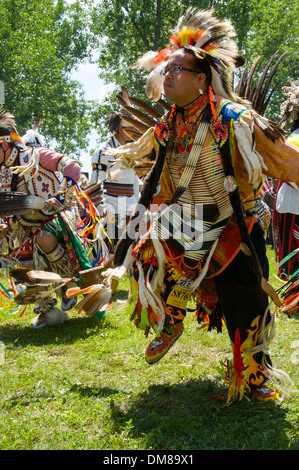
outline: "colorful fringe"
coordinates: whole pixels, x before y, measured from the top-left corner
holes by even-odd
[[[222,363],[221,375],[223,376],[225,382],[228,386],[228,390],[227,405],[234,401],[238,396],[240,401],[243,397],[245,392],[250,390],[248,383],[248,366],[245,366],[240,347],[240,334],[238,328],[235,333],[235,338],[233,350],[233,360],[228,360],[226,365]]]

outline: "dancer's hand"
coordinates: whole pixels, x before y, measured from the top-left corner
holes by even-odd
[[[46,211],[55,213],[62,209],[63,206],[62,205],[55,197],[51,197],[45,204],[44,209]]]

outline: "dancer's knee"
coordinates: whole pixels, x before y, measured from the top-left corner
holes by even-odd
[[[57,245],[57,241],[56,237],[52,234],[48,232],[44,231],[40,231],[37,235],[36,237],[36,241],[39,246],[42,250],[43,252],[48,253],[52,251],[56,246]]]

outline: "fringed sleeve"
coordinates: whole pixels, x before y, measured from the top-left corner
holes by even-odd
[[[261,178],[265,175],[287,182],[292,182],[298,185],[299,179],[299,149],[286,141],[280,128],[266,119],[252,113],[240,117],[234,124],[233,147],[232,157],[235,173],[239,188],[241,199],[244,201],[261,182]]]

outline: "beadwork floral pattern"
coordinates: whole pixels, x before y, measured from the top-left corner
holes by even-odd
[[[155,128],[154,136],[158,144],[161,145],[165,146],[168,140],[169,136],[169,130],[166,122],[161,120],[159,120],[156,125]]]

